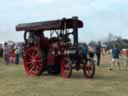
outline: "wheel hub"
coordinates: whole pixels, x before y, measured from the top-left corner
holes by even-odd
[[[32,59],[32,63],[35,63],[36,61],[36,59]]]

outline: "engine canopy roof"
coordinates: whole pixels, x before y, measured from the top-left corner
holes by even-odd
[[[69,29],[73,28],[73,21],[75,20],[76,21],[77,27],[78,28],[84,27],[83,26],[83,22],[80,20],[76,20],[77,19],[71,18],[66,18],[68,19],[64,18],[59,20],[55,20],[47,21],[39,22],[25,23],[16,25],[16,31],[30,31],[28,32],[42,30],[42,31],[49,30],[63,30],[65,27],[66,24],[66,28]]]

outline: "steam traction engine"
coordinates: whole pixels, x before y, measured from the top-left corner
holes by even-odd
[[[47,21],[43,22],[27,23],[23,24],[19,24],[16,26],[16,30],[19,31],[25,31],[24,36],[25,43],[24,54],[24,67],[27,73],[31,76],[35,76],[39,75],[44,71],[48,71],[49,74],[57,74],[61,73],[61,75],[65,78],[69,78],[72,74],[72,69],[76,69],[77,71],[81,69],[83,69],[84,74],[86,78],[92,78],[95,72],[95,66],[92,60],[86,57],[86,54],[84,54],[83,49],[84,46],[81,46],[78,42],[78,28],[84,27],[82,21],[78,20],[78,17],[73,17],[67,19],[65,18],[58,20]],[[50,35],[48,39],[46,36],[46,35]],[[73,41],[72,43],[70,42]]]

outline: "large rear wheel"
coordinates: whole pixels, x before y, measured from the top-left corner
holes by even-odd
[[[61,73],[62,77],[66,78],[70,78],[72,74],[72,63],[71,59],[67,56],[65,58],[64,56],[61,60]]]
[[[41,53],[38,48],[32,47],[27,49],[26,48],[24,59],[24,66],[27,73],[31,76],[36,76],[41,74],[43,69],[43,59],[41,55]]]

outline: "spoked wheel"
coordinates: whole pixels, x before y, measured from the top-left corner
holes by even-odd
[[[93,77],[95,73],[95,65],[93,61],[92,60],[88,60],[87,63],[86,61],[83,67],[84,76],[87,78],[93,78]]]
[[[41,59],[43,59],[40,52],[38,48],[32,47],[27,49],[26,48],[24,59],[24,66],[27,73],[31,76],[35,76],[40,75],[43,69],[43,60]]]
[[[72,62],[70,58],[68,57],[63,57],[61,61],[61,73],[62,77],[66,78],[70,78],[72,74]]]

